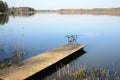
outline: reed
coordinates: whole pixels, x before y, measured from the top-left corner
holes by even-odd
[[[11,66],[20,66],[24,64],[22,61],[23,59],[23,57],[25,53],[24,49],[20,49],[19,47],[15,47],[14,51],[12,56],[5,59],[1,61],[0,62],[0,70],[4,69],[5,68],[9,68]]]
[[[57,73],[57,75],[51,78],[47,78],[46,80],[120,80],[120,75],[117,74],[117,72],[113,72],[113,70],[111,74],[111,71],[109,69],[101,68],[93,68],[81,67],[77,67],[79,68],[75,71],[73,68],[72,70],[69,66],[69,68],[66,69],[66,68],[58,70]]]

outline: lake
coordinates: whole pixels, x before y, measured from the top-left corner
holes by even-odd
[[[120,56],[120,16],[99,15],[67,15],[61,14],[63,15],[57,14],[34,14],[36,15],[26,16],[0,16],[0,26],[0,61],[1,61],[10,57],[14,54],[15,50],[18,49],[24,52],[23,60],[24,59],[26,59],[41,53],[49,50],[56,47],[60,46],[64,44],[67,44],[67,39],[64,37],[67,35],[80,35],[78,39],[78,43],[84,44],[88,44],[86,45],[88,46],[83,49],[87,52],[69,64],[75,64],[71,66],[75,66],[78,65],[82,66],[86,65],[90,67],[99,67],[101,66],[109,69],[112,70],[118,71],[120,75],[120,62],[119,64]],[[54,75],[55,73],[51,74]]]

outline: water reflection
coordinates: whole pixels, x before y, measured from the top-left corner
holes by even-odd
[[[9,19],[9,15],[7,14],[0,14],[0,25],[2,25],[7,24]]]
[[[103,15],[110,16],[120,16],[120,13],[58,13],[61,15],[92,15],[99,16]]]
[[[28,16],[32,16],[36,13],[21,13],[19,14],[10,14],[10,16],[15,16],[13,17],[18,16],[22,16],[27,17]]]
[[[37,13],[22,13],[20,14],[9,14],[11,15],[7,14],[0,14],[0,25],[2,25],[7,24],[9,20],[9,16],[18,17],[16,16],[25,17],[33,16]],[[97,15],[95,16],[99,15],[99,16],[103,15],[116,16],[120,16],[119,12],[118,14],[116,13],[117,14],[113,13],[106,13],[108,14],[104,13],[73,13],[69,12],[67,13],[63,13],[59,12],[59,14],[64,15],[89,15],[87,14],[93,15]],[[41,14],[40,12],[39,14]]]
[[[7,24],[9,20],[9,16],[13,16],[13,17],[17,16],[21,16],[26,17],[32,16],[36,13],[23,13],[21,14],[15,14],[11,15],[7,14],[0,14],[0,25],[2,25]]]
[[[11,64],[11,61],[10,61],[15,53],[19,53],[24,52],[24,29],[25,28],[21,27],[19,29],[20,32],[17,31],[19,33],[14,32],[17,30],[16,29],[9,27],[11,26],[6,27],[6,24],[4,27],[0,27],[0,62],[5,62],[7,65],[9,61]]]

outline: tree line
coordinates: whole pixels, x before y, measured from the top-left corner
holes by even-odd
[[[4,2],[1,0],[0,1],[0,14],[8,13],[11,14],[18,14],[31,13],[35,12],[34,8],[26,7],[13,7],[9,8],[6,2]]]
[[[120,7],[116,8],[101,8],[87,9],[67,9],[53,10],[34,10],[34,8],[26,7],[13,7],[9,8],[6,2],[4,2],[1,0],[0,1],[0,14],[3,13],[1,14],[5,13],[9,13],[11,15],[20,15],[33,14],[37,12],[38,13],[52,13],[67,14],[88,14],[103,15],[115,15],[120,16]]]
[[[8,13],[9,9],[7,3],[0,0],[0,13]]]
[[[95,8],[91,9],[61,9],[56,11],[57,13],[62,14],[89,14],[102,15],[114,15],[118,16],[116,15],[120,16],[120,8]]]
[[[28,7],[11,7],[13,8],[9,8],[9,13],[12,14],[23,14],[30,13],[34,13],[36,11],[32,8]]]

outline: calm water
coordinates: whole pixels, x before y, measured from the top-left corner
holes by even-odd
[[[36,14],[32,16],[20,16],[14,17],[12,16],[4,18],[0,18],[5,20],[0,20],[0,60],[2,60],[11,56],[12,56],[16,48],[24,50],[25,54],[24,55],[24,59],[31,57],[45,51],[47,51],[53,48],[67,43],[67,39],[63,37],[66,35],[70,35],[74,34],[81,35],[79,39],[78,40],[79,43],[87,44],[87,46],[84,50],[88,52],[86,53],[76,60],[74,62],[75,65],[85,65],[97,67],[101,66],[106,68],[113,69],[113,67],[114,67],[116,71],[120,72],[120,24],[120,16],[113,16],[101,15],[97,16],[93,15],[68,15],[50,14]]]

